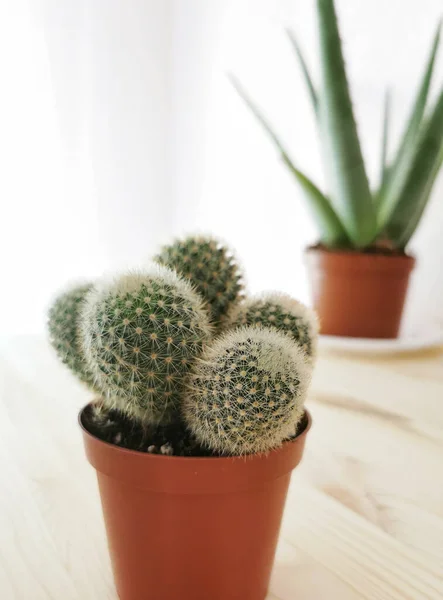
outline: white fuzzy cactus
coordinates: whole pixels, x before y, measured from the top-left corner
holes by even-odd
[[[169,269],[155,265],[145,272],[125,275],[99,283],[87,298],[83,314],[82,330],[84,353],[101,389],[106,406],[118,409],[135,419],[152,424],[170,422],[178,413],[185,380],[194,358],[202,352],[203,344],[209,340],[211,333],[208,316],[203,307],[203,301],[191,285]]]
[[[299,301],[284,293],[272,292],[266,292],[258,296],[250,297],[234,308],[228,318],[227,328],[245,325],[252,326],[258,325],[275,328],[291,336],[312,360],[316,355],[319,326],[317,317],[314,311]]]
[[[303,415],[305,398],[311,375],[311,366],[304,353],[290,337],[273,329],[254,327],[244,327],[227,332],[207,347],[202,357],[194,366],[183,408],[185,422],[200,443],[222,454],[239,455],[266,451],[278,447],[287,438],[295,434],[297,424]]]
[[[51,306],[48,313],[48,324],[49,340],[62,363],[66,365],[76,377],[90,388],[95,391],[95,379],[93,374],[86,363],[81,343],[79,327],[81,318],[81,314],[85,298],[93,286],[91,282],[72,285],[57,296]]]

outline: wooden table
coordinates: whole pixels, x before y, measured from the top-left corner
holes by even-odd
[[[293,477],[268,600],[443,600],[443,355],[437,352],[399,357],[362,359],[329,354],[320,356],[308,401],[315,423],[309,437],[304,462]],[[85,459],[76,420],[78,410],[88,399],[87,394],[56,361],[42,338],[21,338],[3,341],[0,350],[0,600],[116,600],[109,563],[94,472]]]

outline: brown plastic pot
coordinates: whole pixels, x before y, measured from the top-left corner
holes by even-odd
[[[415,258],[405,255],[387,255],[329,251],[310,247],[305,254],[311,285],[314,305],[320,319],[321,333],[331,335],[371,338],[394,338],[398,337],[410,274],[415,264]]]
[[[287,492],[292,470],[298,465],[302,457],[306,436],[311,424],[310,415],[305,430],[292,441],[267,454],[244,457],[202,458],[161,456],[128,450],[104,442],[93,436],[83,427],[81,412],[80,419],[87,457],[97,471],[98,480],[114,576],[120,600],[264,600],[266,596]]]

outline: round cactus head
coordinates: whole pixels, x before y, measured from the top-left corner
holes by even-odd
[[[316,313],[300,302],[283,293],[265,293],[259,296],[247,298],[244,302],[234,308],[229,317],[227,325],[229,328],[244,325],[253,326],[257,325],[275,328],[289,335],[306,353],[311,358],[315,358],[319,328]]]
[[[181,275],[191,281],[208,304],[211,320],[217,327],[230,309],[239,301],[242,290],[241,275],[239,267],[235,260],[231,251],[221,243],[212,237],[200,236],[193,236],[175,241],[172,245],[164,246],[160,253],[155,259],[159,263],[175,270]]]
[[[67,365],[68,367],[76,377],[91,388],[94,389],[94,375],[88,368],[84,355],[80,339],[80,333],[79,328],[81,312],[86,295],[93,287],[93,283],[83,283],[67,290],[60,294],[55,300],[49,310],[48,315],[48,326],[50,342],[63,364]]]
[[[209,339],[211,330],[206,312],[202,307],[203,301],[190,284],[168,269],[156,266],[150,272],[124,275],[109,282],[100,283],[88,297],[83,314],[82,332],[85,354],[100,386],[106,405],[121,410],[131,417],[147,423],[166,423],[174,419],[177,414],[186,376],[194,358],[200,354],[204,343]]]
[[[295,431],[304,411],[304,401],[311,374],[311,369],[303,353],[289,337],[275,330],[255,327],[246,327],[227,332],[207,347],[202,358],[194,365],[183,407],[185,421],[200,443],[222,454],[239,455],[266,451],[277,447]]]

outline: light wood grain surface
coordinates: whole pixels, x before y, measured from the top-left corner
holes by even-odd
[[[320,355],[308,403],[315,423],[308,439],[304,462],[293,476],[268,600],[443,600],[443,355],[436,351],[400,357],[353,358],[335,354]],[[76,421],[78,409],[89,400],[86,392],[60,367],[43,339],[27,337],[4,340],[0,347],[0,600],[116,600],[108,557],[94,472],[86,461]]]

